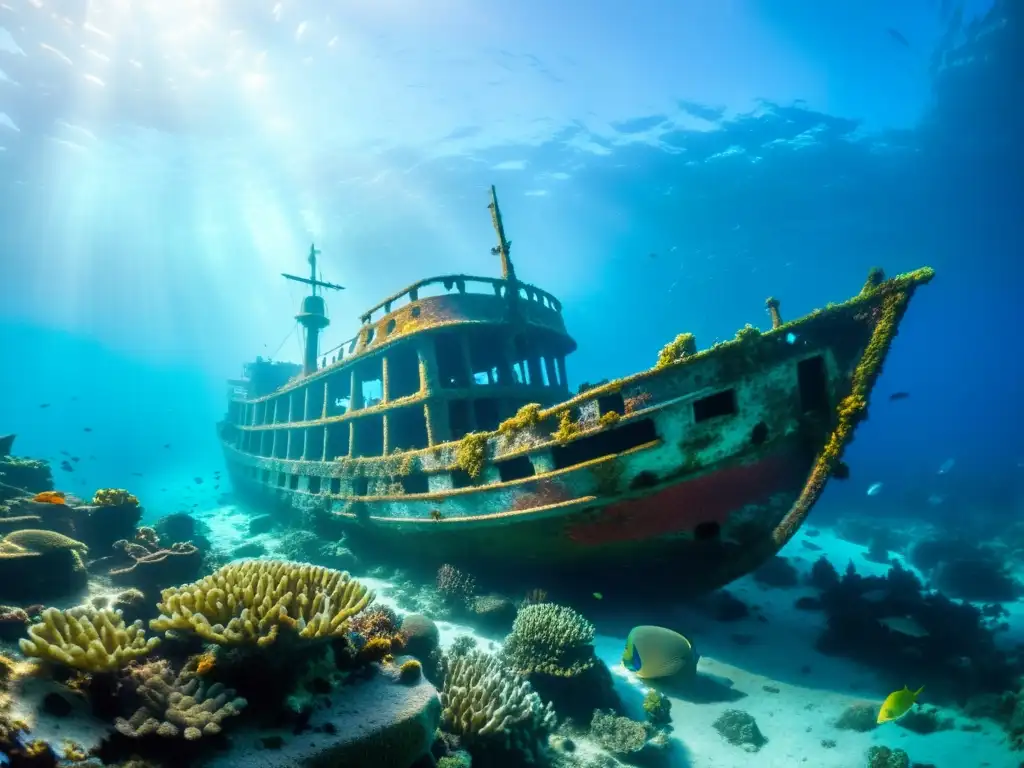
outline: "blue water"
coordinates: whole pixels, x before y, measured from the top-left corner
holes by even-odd
[[[303,273],[309,242],[317,242],[324,277],[347,288],[329,297],[332,320],[323,349],[352,336],[362,311],[422,276],[453,273],[498,275],[486,193],[497,185],[518,276],[558,296],[579,349],[567,363],[572,386],[649,368],[662,345],[684,330],[695,334],[700,348],[730,337],[746,323],[768,328],[764,298],[778,296],[786,319],[853,295],[876,264],[891,275],[930,264],[938,276],[917,293],[880,379],[869,415],[846,454],[851,479],[831,483],[812,519],[899,513],[934,521],[1011,519],[1024,513],[1024,372],[1019,337],[1023,324],[1024,107],[1019,101],[1024,12],[1015,0],[812,3],[790,0],[588,2],[444,3],[431,11],[411,2],[199,4],[185,12],[99,3],[7,0],[0,15],[0,433],[17,432],[17,453],[61,461],[63,452],[80,458],[71,473],[55,470],[58,487],[87,496],[97,487],[129,487],[153,515],[218,503],[213,472],[224,469],[213,426],[225,409],[226,380],[256,355],[299,361],[301,349],[293,318],[303,292],[279,273]]]

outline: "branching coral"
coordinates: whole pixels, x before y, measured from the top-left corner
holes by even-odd
[[[476,589],[476,583],[473,576],[460,570],[454,566],[446,563],[439,567],[436,579],[436,589],[447,600],[465,599],[472,596]]]
[[[127,505],[138,506],[140,502],[138,498],[124,489],[108,489],[97,490],[93,497],[92,502],[93,506],[118,506]]]
[[[317,640],[341,637],[347,632],[347,621],[365,608],[373,600],[373,593],[347,573],[323,567],[285,561],[247,561],[229,564],[195,583],[164,590],[158,608],[162,614],[149,624],[155,631],[180,630],[192,632],[208,641],[223,645],[255,644],[262,647],[274,643],[283,628],[306,640]]]
[[[175,675],[168,662],[163,660],[139,667],[132,673],[139,684],[138,693],[144,704],[130,719],[117,718],[115,727],[123,735],[136,738],[152,735],[171,738],[181,735],[189,741],[221,733],[221,722],[227,717],[238,714],[246,705],[246,699],[235,697],[235,691],[217,683],[209,685],[200,680],[192,666],[187,665],[181,672]]]
[[[64,611],[50,608],[42,612],[42,621],[29,627],[29,639],[22,639],[19,644],[22,652],[27,656],[58,662],[69,667],[90,672],[107,672],[121,669],[131,661],[147,655],[159,642],[158,638],[147,638],[141,621],[126,625],[120,613],[109,609],[96,609],[90,606],[81,606]]]
[[[523,606],[517,614],[512,630],[506,640],[502,653],[509,666],[521,674],[540,673],[560,677],[574,677],[594,666],[596,661],[593,650],[594,626],[577,612],[567,607],[550,603]]]
[[[478,651],[471,651],[454,659],[448,672],[441,695],[443,730],[462,737],[509,736],[514,729],[526,727],[532,730],[549,730],[554,726],[555,715],[549,704],[546,708],[528,682],[520,679],[512,672],[504,668],[497,657]]]

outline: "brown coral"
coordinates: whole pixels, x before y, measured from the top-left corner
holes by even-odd
[[[9,546],[13,545],[21,550],[40,553],[56,549],[66,549],[86,554],[88,553],[88,547],[83,543],[64,535],[49,530],[25,529],[13,532],[4,537],[3,542]]]
[[[138,506],[140,502],[138,498],[124,489],[113,489],[109,488],[97,490],[93,497],[92,502],[93,506],[121,506],[125,505]]]
[[[167,738],[182,736],[189,741],[221,733],[221,723],[227,717],[238,714],[246,705],[246,700],[235,696],[235,691],[217,683],[206,685],[197,675],[193,664],[188,664],[176,675],[165,659],[135,668],[131,675],[139,684],[138,693],[144,704],[128,719],[118,718],[115,724],[116,729],[125,736],[137,738],[153,734]]]

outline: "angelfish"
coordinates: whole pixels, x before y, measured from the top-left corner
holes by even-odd
[[[911,691],[905,685],[903,689],[889,694],[881,706],[877,719],[878,724],[896,720],[905,715],[914,705],[918,697],[924,689],[924,685],[916,691]]]
[[[692,677],[696,672],[696,666],[699,656],[688,639],[679,633],[661,626],[642,625],[633,628],[628,635],[622,659],[622,664],[643,679],[651,679],[668,677],[680,674]]]

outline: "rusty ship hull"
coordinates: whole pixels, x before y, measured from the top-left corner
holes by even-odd
[[[636,586],[626,575],[670,577],[675,592],[701,592],[719,587],[761,565],[791,538],[820,496],[829,478],[847,472],[841,456],[866,412],[871,392],[915,289],[933,278],[928,268],[886,280],[876,273],[852,299],[784,324],[774,308],[772,330],[761,332],[747,326],[732,340],[701,351],[694,350],[640,373],[514,414],[507,403],[501,426],[428,442],[426,447],[370,457],[348,454],[329,460],[309,460],[311,442],[326,457],[328,440],[320,420],[294,419],[298,401],[289,399],[288,418],[260,416],[259,404],[288,394],[288,387],[257,399],[243,398],[220,429],[235,491],[256,504],[287,510],[319,508],[338,518],[350,538],[402,563],[449,563],[535,583],[546,578],[577,580],[605,593]],[[430,386],[429,361],[420,368],[421,387],[409,402],[428,422],[437,415],[437,391]],[[564,390],[564,371],[552,366],[552,395]],[[339,423],[356,417],[357,412],[332,417]]]

